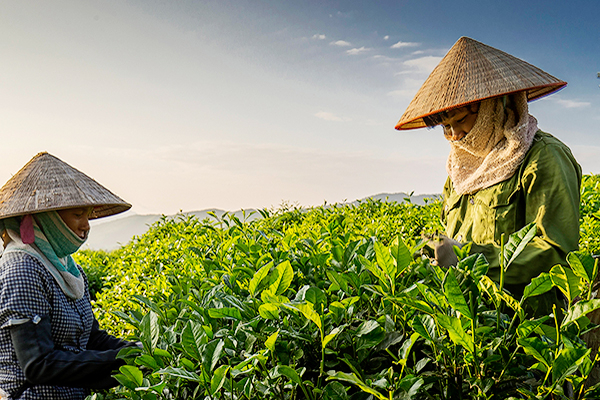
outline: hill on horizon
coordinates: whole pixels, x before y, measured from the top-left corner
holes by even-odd
[[[132,213],[124,213],[124,214],[95,221],[91,221],[91,228],[88,239],[81,249],[100,250],[110,251],[128,243],[135,236],[139,236],[145,233],[149,228],[153,224],[162,218],[163,214],[151,214],[143,215]],[[410,195],[406,193],[401,192],[397,193],[382,193],[351,202],[355,204],[368,198],[384,201],[393,201],[401,203],[410,198],[411,203],[422,205],[425,204],[425,199],[438,198],[439,194]],[[210,217],[210,212],[220,217],[227,211],[218,209],[204,209],[206,210],[184,212],[175,214],[185,216],[195,216],[201,220]],[[251,220],[259,216],[255,209],[249,209],[230,212],[241,220]],[[173,217],[174,215],[169,215],[166,217]]]

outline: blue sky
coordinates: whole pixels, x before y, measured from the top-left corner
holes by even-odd
[[[539,120],[539,126],[569,144],[586,173],[600,173],[600,78],[600,3],[596,1],[226,1],[0,1],[0,107],[0,135],[4,151],[0,161],[0,181],[6,181],[37,152],[46,150],[86,173],[134,205],[135,213],[170,213],[215,207],[230,210],[276,206],[285,201],[307,206],[351,200],[382,192],[439,193],[445,180],[445,162],[449,148],[439,129],[398,132],[393,128],[413,96],[440,59],[461,36],[467,36],[517,56],[568,82],[568,86],[558,93],[530,104],[530,112]]]

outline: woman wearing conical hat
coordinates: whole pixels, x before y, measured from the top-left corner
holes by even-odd
[[[118,385],[110,374],[123,363],[115,358],[120,348],[134,344],[116,338],[101,330],[92,312],[87,280],[83,271],[70,256],[85,242],[90,228],[88,219],[112,215],[126,210],[132,207],[89,177],[48,153],[39,153],[0,189],[0,224],[5,246],[0,262],[0,388],[13,399],[84,399],[90,389],[107,388]]]
[[[578,249],[581,169],[566,145],[551,135],[538,129],[537,120],[528,113],[528,102],[562,89],[566,83],[515,57],[464,36],[452,48],[430,75],[412,101],[396,126],[400,130],[442,125],[444,134],[451,147],[446,167],[449,176],[444,187],[442,219],[446,227],[446,237],[436,244],[436,257],[439,265],[450,265],[457,261],[451,246],[472,242],[471,252],[483,253],[490,264],[488,275],[494,280],[499,281],[499,257],[501,234],[510,234],[533,222],[537,225],[537,235],[505,272],[505,287],[517,296],[522,295],[523,288],[536,276],[558,264],[565,264],[567,253]],[[548,311],[549,296],[531,299],[530,310],[537,313]]]

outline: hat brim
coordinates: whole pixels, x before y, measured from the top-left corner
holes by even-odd
[[[44,152],[36,155],[0,189],[0,219],[48,211],[84,207],[94,207],[90,218],[95,219],[120,213],[130,209],[131,205],[85,174],[65,163],[56,157]]]
[[[524,61],[509,54],[466,37],[462,37],[457,41],[432,72],[418,91],[395,127],[399,130],[409,130],[427,127],[422,118],[487,99],[519,92],[527,92],[528,102],[549,95],[563,88],[567,83]]]

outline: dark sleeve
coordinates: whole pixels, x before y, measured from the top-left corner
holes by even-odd
[[[115,386],[119,383],[110,375],[120,366],[124,364],[123,360],[115,359],[119,349],[107,350],[85,350],[78,353],[55,349],[52,337],[50,318],[44,315],[10,327],[11,339],[20,365],[28,382],[35,385],[47,385],[86,388],[93,389],[103,389]]]
[[[104,330],[100,329],[98,321],[94,318],[89,339],[88,341],[87,348],[89,350],[108,350],[119,349],[123,347],[130,346],[134,346],[135,343],[123,340],[115,337],[109,334]]]

